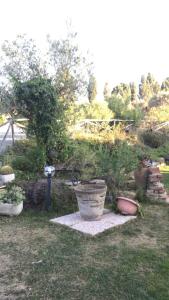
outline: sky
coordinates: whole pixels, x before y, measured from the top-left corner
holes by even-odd
[[[99,95],[101,96],[104,84],[107,81],[111,87],[121,82],[134,82],[138,83],[142,75],[151,72],[160,82],[164,79],[169,76],[169,0],[0,0],[0,44],[5,40],[15,39],[17,34],[26,33],[31,37],[38,41],[39,45],[43,48],[45,44],[47,34],[54,38],[60,38],[64,36],[66,31],[66,20],[71,19],[73,28],[78,34],[79,45],[84,54],[88,49],[95,66],[95,74],[98,84]]]

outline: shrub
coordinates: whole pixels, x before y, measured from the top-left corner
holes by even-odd
[[[169,142],[166,142],[165,144],[157,148],[151,149],[153,148],[148,148],[148,147],[146,148],[147,152],[149,155],[149,156],[152,160],[156,160],[157,162],[159,159],[159,158],[168,156],[169,154]]]
[[[132,146],[129,145],[125,142],[118,141],[115,145],[110,148],[109,147],[101,146],[97,153],[98,159],[98,172],[103,175],[113,177],[114,183],[118,190],[119,189],[124,189],[125,187],[126,180],[128,179],[128,174],[136,168],[138,164],[138,159],[136,154]]]
[[[85,118],[88,119],[99,119],[108,120],[114,117],[114,113],[108,108],[108,106],[107,102],[104,101],[100,102],[95,101],[86,106],[86,113]]]
[[[9,185],[6,190],[3,190],[0,194],[0,202],[5,203],[14,204],[18,204],[25,200],[25,194],[21,187],[14,185]]]
[[[45,163],[46,163],[46,154],[44,149],[42,148],[44,147],[38,147],[38,146],[33,149],[30,149],[27,154],[27,159],[29,160],[30,168],[31,168],[33,172],[39,172],[43,171]]]
[[[112,96],[112,97],[107,99],[108,103],[108,108],[115,114],[115,118],[122,118],[124,113],[126,110],[128,106],[130,101],[129,101],[128,97],[127,99],[123,99],[120,97],[116,96]]]
[[[36,141],[32,139],[25,139],[23,140],[15,141],[15,143],[13,147],[12,146],[12,151],[17,154],[19,153],[21,156],[22,154],[25,155],[25,153],[31,149],[35,148],[36,146]]]
[[[32,149],[29,149],[25,154],[25,156],[22,155],[14,158],[12,162],[12,165],[14,169],[26,172],[39,172],[43,171],[44,166],[46,161],[46,157],[44,152],[42,148],[36,147]]]
[[[159,107],[152,107],[149,111],[145,119],[145,121],[146,121],[152,124],[157,124],[161,123],[166,122],[169,120],[169,105],[163,105]]]
[[[4,175],[13,174],[14,172],[12,167],[8,165],[1,167],[0,172],[1,175]]]
[[[167,136],[164,133],[147,130],[139,134],[140,139],[142,140],[144,144],[153,148],[157,148],[165,144]]]
[[[133,120],[135,124],[135,125],[139,125],[144,116],[144,114],[142,110],[139,106],[134,107],[133,109],[129,110],[126,111],[123,116],[126,119]]]
[[[32,168],[30,162],[28,158],[24,156],[20,156],[16,157],[12,162],[12,165],[15,170],[18,170],[26,172],[31,172],[32,170]]]
[[[89,179],[94,176],[95,176],[96,172],[96,167],[97,169],[96,163],[97,163],[96,159],[96,155],[94,150],[88,145],[84,143],[80,143],[82,144],[75,144],[74,147],[73,155],[70,157],[69,162],[69,168],[72,168],[70,169],[80,171],[81,177],[80,179],[84,180]]]
[[[93,143],[110,143],[108,142],[114,143],[117,138],[123,140],[127,139],[126,138],[126,134],[123,126],[120,124],[114,127],[107,125],[107,123],[103,123],[99,125],[97,124],[89,127],[85,130],[75,131],[74,132],[72,135],[73,138],[81,141],[83,140]]]
[[[135,198],[137,198],[135,199],[142,203],[144,203],[148,202],[148,197],[147,199],[146,193],[144,189],[140,187],[140,188],[137,189]]]

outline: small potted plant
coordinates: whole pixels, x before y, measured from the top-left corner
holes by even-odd
[[[14,180],[15,179],[15,175],[13,170],[11,166],[7,165],[3,166],[2,166],[0,170],[0,179],[3,184],[5,184]]]
[[[25,199],[25,194],[21,187],[14,185],[10,185],[5,189],[1,189],[0,192],[0,215],[4,215],[15,216],[19,215],[23,209],[23,202]]]

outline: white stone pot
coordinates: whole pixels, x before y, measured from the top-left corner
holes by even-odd
[[[15,178],[15,174],[14,173],[12,174],[2,175],[1,173],[0,178],[0,179],[3,184],[5,184],[14,180]]]
[[[22,212],[23,208],[23,200],[21,203],[17,204],[16,204],[0,203],[0,215],[4,215],[15,216],[19,215]]]
[[[80,212],[81,217],[86,220],[99,220],[103,214],[104,205],[107,188],[108,187],[104,184],[79,184],[78,186],[74,188]]]

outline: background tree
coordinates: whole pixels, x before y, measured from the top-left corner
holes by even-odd
[[[109,86],[108,82],[106,82],[104,86],[104,88],[103,92],[104,98],[105,100],[109,98],[111,95],[110,87]]]
[[[157,94],[160,90],[160,86],[151,73],[148,73],[147,77],[143,76],[141,78],[141,82],[139,86],[139,94],[140,98],[144,100],[147,103],[150,99],[152,97]]]
[[[131,102],[136,101],[137,97],[137,88],[135,83],[133,82],[131,83],[130,83],[131,97]]]
[[[76,41],[76,33],[68,32],[66,39],[52,40],[48,37],[48,41],[49,49],[48,53],[41,53],[34,41],[25,35],[19,36],[13,42],[5,41],[2,46],[2,53],[0,62],[1,76],[2,81],[5,77],[4,84],[6,84],[5,90],[3,85],[0,87],[1,91],[0,93],[4,95],[4,90],[9,91],[6,95],[12,92],[13,80],[18,80],[24,82],[38,76],[48,77],[49,72],[53,80],[55,89],[60,99],[65,100],[65,105],[77,99],[80,93],[81,94],[87,93],[87,89],[88,73],[91,68],[91,65],[81,54]],[[8,102],[6,98],[3,99]]]
[[[53,70],[53,76],[56,89],[59,97],[63,99],[67,103],[74,102],[80,94],[86,93],[87,88],[88,74],[88,70],[90,67],[90,65],[85,58],[81,53],[78,46],[76,39],[78,33],[71,32],[69,31],[65,39],[55,40],[51,40],[49,36],[48,37],[49,48],[49,52],[51,67]]]
[[[35,77],[41,74],[46,74],[45,64],[42,60],[42,56],[33,39],[28,38],[26,35],[18,35],[12,42],[6,41],[2,44],[2,54],[0,62],[1,64],[1,75],[5,76],[9,81],[13,78],[21,81],[25,81]]]
[[[114,87],[111,93],[111,97],[106,99],[107,100],[109,109],[111,109],[115,114],[115,118],[122,118],[124,117],[124,113],[128,108],[129,104],[130,106],[131,98],[131,90],[129,85],[124,83],[120,83],[120,84]]]
[[[13,88],[14,82],[17,80],[21,82],[24,82],[33,78],[40,75],[44,76],[47,72],[46,67],[46,63],[42,60],[42,56],[34,41],[25,35],[18,35],[15,40],[10,42],[6,41],[2,44],[2,48],[0,62],[0,70],[1,68],[0,77],[0,94],[1,108],[3,112],[7,112],[14,116],[17,113],[16,106],[15,96]]]
[[[88,94],[88,98],[89,102],[91,102],[96,99],[97,92],[97,88],[96,77],[95,79],[94,75],[91,75],[89,79],[88,88],[87,87]]]
[[[130,85],[124,83],[120,83],[120,84],[114,87],[111,93],[112,96],[117,96],[123,99],[124,99],[124,101],[128,98],[132,97],[131,96],[131,92]]]
[[[161,89],[163,91],[167,91],[168,93],[169,89],[169,77],[168,77],[162,82]]]

